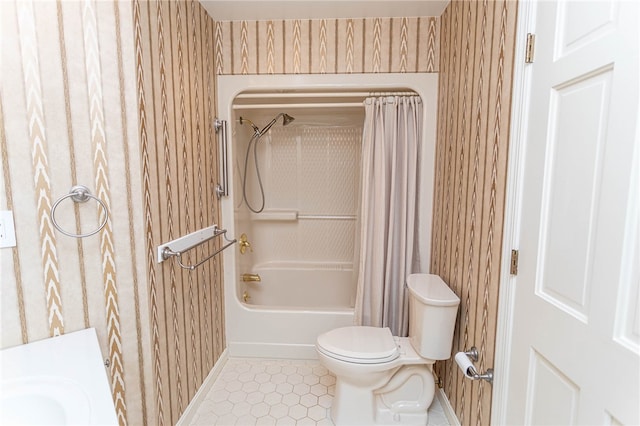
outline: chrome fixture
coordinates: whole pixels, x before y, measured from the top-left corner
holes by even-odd
[[[104,228],[109,218],[108,209],[104,202],[99,198],[91,194],[90,190],[85,185],[75,185],[70,190],[68,194],[57,199],[53,205],[50,212],[50,217],[53,224],[56,229],[63,234],[75,238],[82,238],[94,235]],[[78,234],[64,230],[58,223],[55,216],[56,209],[61,202],[69,197],[70,199],[76,203],[84,203],[91,199],[97,202],[102,209],[103,219],[99,226],[91,232]]]
[[[251,120],[241,117],[239,119],[240,125],[244,124],[244,122],[248,122],[254,130],[254,135],[257,135],[259,137],[263,135],[275,124],[280,117],[284,118],[283,119],[283,126],[288,126],[286,125],[290,124],[295,118],[285,113],[280,113],[275,117],[266,125],[260,130]]]
[[[493,369],[487,369],[485,373],[478,373],[474,366],[469,366],[467,370],[469,377],[473,380],[484,380],[492,384],[493,382]],[[470,350],[464,352],[464,354],[468,356],[473,362],[477,362],[479,358],[477,347],[473,346]]]
[[[473,362],[477,362],[479,358],[479,356],[477,348],[474,346],[469,350],[464,352]]]
[[[260,282],[261,280],[261,278],[259,274],[255,274],[243,273],[241,277],[243,282]]]
[[[216,224],[213,226],[201,229],[184,236],[178,238],[170,242],[162,244],[158,247],[158,264],[174,256],[177,262],[181,268],[192,271],[238,241],[235,239],[229,239],[226,234],[228,230],[218,228]],[[206,242],[218,236],[223,236],[227,243],[205,258],[195,264],[189,265],[183,264],[181,257],[185,252]]]
[[[221,198],[223,196],[228,196],[228,186],[229,188],[228,179],[227,156],[227,124],[226,120],[221,120],[215,117],[214,122],[214,128],[216,133],[220,133],[219,142],[220,140],[220,150],[219,150],[221,165],[220,171],[222,183],[217,184],[215,189],[217,198]]]

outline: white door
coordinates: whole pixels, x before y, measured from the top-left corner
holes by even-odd
[[[510,424],[583,425],[589,424],[640,425],[640,313],[639,308],[640,218],[639,175],[640,138],[638,129],[639,55],[639,1],[539,1],[535,7],[535,57],[532,65],[526,138],[523,144],[524,154],[519,242],[519,272],[510,285],[515,285],[510,362],[506,402],[506,421]]]

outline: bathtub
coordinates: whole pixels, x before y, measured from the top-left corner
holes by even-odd
[[[245,357],[308,359],[316,359],[315,342],[318,335],[335,328],[354,325],[354,311],[352,303],[354,289],[352,269],[344,264],[306,264],[277,262],[257,265],[249,272],[260,275],[261,282],[243,282],[238,273],[235,278],[237,291],[226,293],[226,316],[227,344],[229,356]],[[243,299],[243,293],[249,296],[246,303]]]
[[[306,310],[333,310],[352,309],[355,289],[355,278],[353,270],[350,264],[342,263],[327,264],[323,263],[298,263],[270,262],[254,266],[251,272],[261,277],[261,282],[241,282],[242,300],[249,306],[254,307]]]

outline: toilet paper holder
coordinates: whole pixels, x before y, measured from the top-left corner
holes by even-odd
[[[484,380],[492,384],[493,382],[493,369],[487,369],[485,373],[479,373],[476,369],[474,365],[469,365],[466,372],[469,378],[473,380]],[[474,345],[472,348],[464,352],[465,355],[474,362],[477,362],[479,358],[478,350]]]

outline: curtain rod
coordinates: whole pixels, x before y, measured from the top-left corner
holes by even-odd
[[[233,110],[260,109],[289,108],[361,108],[364,106],[362,102],[342,103],[321,103],[299,103],[293,104],[289,103],[273,104],[249,104],[233,105]]]
[[[267,98],[271,99],[278,98],[298,98],[302,97],[315,98],[329,98],[334,97],[338,98],[357,97],[380,96],[414,96],[418,94],[413,91],[385,91],[381,90],[379,91],[365,91],[325,92],[284,92],[242,93],[237,95],[235,99],[260,99]]]

